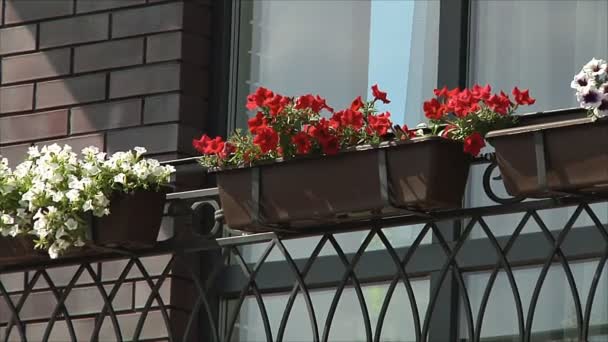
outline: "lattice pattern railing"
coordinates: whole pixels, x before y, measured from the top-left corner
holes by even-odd
[[[2,341],[52,341],[56,331],[63,328],[66,341],[239,341],[239,317],[244,301],[253,298],[260,312],[260,324],[266,341],[289,341],[286,331],[297,297],[303,298],[312,341],[331,341],[339,304],[346,289],[354,290],[363,323],[361,341],[382,341],[387,314],[395,299],[396,289],[401,286],[406,290],[407,302],[398,304],[410,311],[413,323],[407,327],[414,341],[444,341],[448,340],[489,341],[482,333],[487,320],[486,313],[499,274],[505,274],[515,305],[517,331],[508,340],[538,341],[540,337],[533,327],[538,314],[539,299],[551,266],[557,264],[563,268],[574,309],[574,328],[569,332],[574,340],[587,341],[594,335],[591,319],[595,301],[608,256],[608,230],[590,204],[607,202],[604,197],[590,195],[524,202],[508,200],[500,205],[435,213],[432,217],[404,216],[311,229],[307,234],[320,236],[307,258],[294,258],[285,242],[300,235],[278,236],[271,233],[215,238],[207,238],[203,233],[185,233],[160,244],[157,248],[136,254],[116,250],[86,259],[70,258],[52,263],[52,266],[76,265],[69,283],[56,286],[44,263],[5,267],[2,272],[29,271],[23,291],[11,292],[0,281],[0,292],[6,305],[6,317],[1,317]],[[88,291],[102,297],[102,304],[95,313],[73,315],[66,304],[84,276],[90,278]],[[42,280],[55,300],[49,317],[41,323],[23,316],[24,307]],[[147,288],[139,304],[128,309],[116,308],[116,299],[122,287],[132,282],[131,271],[136,271]],[[581,260],[598,260],[586,300],[581,295],[570,263]],[[478,307],[473,307],[464,274],[471,270],[483,270],[490,274]],[[420,223],[424,225],[414,240],[407,246],[394,246],[386,232],[390,228]],[[513,233],[508,236],[497,236],[488,223],[488,217],[522,212]],[[372,316],[363,290],[364,284],[384,281],[387,286],[380,308]],[[569,207],[574,209],[563,226],[553,230],[538,212],[555,207]],[[533,287],[522,289],[515,280],[514,266],[539,265],[540,273]],[[365,237],[355,252],[346,251],[336,236],[345,230],[367,231]],[[115,280],[105,281],[97,262],[122,257],[127,260]],[[287,299],[279,319],[271,319],[266,304],[266,293],[283,292]],[[414,290],[413,277],[430,276],[431,284],[427,308],[420,310],[418,292]],[[334,290],[331,302],[322,319],[310,293],[320,287]],[[167,253],[173,254],[160,273],[150,274],[141,257]],[[161,292],[176,281],[187,284],[176,305],[173,300],[181,295],[172,288],[170,304]],[[539,250],[516,251],[517,241],[532,237]],[[325,269],[327,277],[321,280],[312,276],[314,265],[337,265],[343,268]],[[243,248],[252,245],[263,246],[263,250],[254,262],[244,255]],[[155,329],[162,325],[163,335],[146,335],[146,323],[156,314]],[[201,199],[194,191],[173,197],[182,203]],[[373,253],[378,270],[371,270],[361,260]],[[75,325],[86,319],[90,326],[85,337]],[[582,215],[587,216],[593,224],[573,229]],[[534,234],[521,233],[528,224],[535,224],[541,230]],[[204,221],[200,205],[193,205],[196,222]],[[437,325],[446,319],[456,327],[463,321],[461,330]],[[470,239],[475,226],[482,230],[484,238]],[[33,324],[44,324],[38,335],[32,334],[29,327]],[[221,298],[230,300],[232,310],[221,310]],[[335,253],[331,257],[321,256],[322,249],[330,247]],[[528,301],[522,300],[522,291],[533,293]],[[575,246],[565,246],[568,237],[576,240]],[[269,264],[276,273],[270,274],[262,269]],[[278,253],[280,260],[269,260],[270,253]],[[209,204],[214,201],[208,198],[196,203]],[[447,297],[451,305],[446,309],[446,291],[452,295]],[[436,331],[448,328],[449,336]],[[127,322],[125,314],[135,318]],[[373,240],[377,244],[370,250]]]

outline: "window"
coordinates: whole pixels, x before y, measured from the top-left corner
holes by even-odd
[[[608,2],[567,0],[561,1],[538,0],[530,1],[490,1],[472,0],[471,5],[469,52],[469,84],[490,84],[496,89],[510,90],[515,86],[529,88],[537,101],[528,111],[541,111],[577,107],[576,99],[569,84],[575,74],[591,57],[608,57],[608,23],[600,18],[608,16]],[[574,304],[561,264],[553,264],[550,269],[539,299],[532,332],[532,340],[573,341],[577,339],[576,320],[574,313]],[[484,327],[481,336],[488,341],[519,341],[513,296],[505,275],[501,274],[493,290],[484,321]],[[540,266],[514,271],[517,284],[521,292],[525,314],[540,271]],[[590,341],[608,341],[606,334],[605,297],[597,296],[590,331]],[[589,289],[589,280],[598,264],[592,261],[571,265],[583,304],[586,299],[585,289]],[[524,213],[487,218],[488,224],[496,235],[509,236],[522,218]],[[547,209],[539,213],[550,230],[561,230],[576,208]],[[483,272],[467,276],[467,286],[473,302],[479,301],[484,291],[489,274]],[[477,206],[494,204],[486,197],[480,181],[471,181],[468,199],[468,206]],[[592,208],[604,223],[607,219],[608,207],[603,203]],[[541,231],[538,226],[530,222],[522,232],[521,238]],[[591,220],[584,216],[576,221],[575,227],[582,229],[592,226]],[[485,166],[478,166],[471,169],[471,179],[481,179]],[[471,237],[480,239],[487,238],[481,230],[475,230]],[[461,320],[461,338],[466,337],[466,327]],[[598,289],[605,286],[606,276]]]
[[[238,63],[235,80],[237,91],[232,110],[235,127],[247,128],[246,121],[251,114],[245,111],[246,96],[261,85],[286,95],[313,93],[327,97],[328,103],[335,108],[346,107],[356,96],[368,94],[370,85],[377,83],[388,93],[391,103],[381,108],[391,112],[394,121],[414,126],[423,120],[421,104],[436,86],[437,72],[439,13],[439,1],[359,1],[327,0],[323,1],[296,0],[292,1],[241,1],[239,8],[238,44],[235,49]],[[403,247],[415,239],[420,228],[409,229],[399,232],[393,230],[387,232],[393,244]],[[288,244],[295,257],[309,256],[316,238],[295,241]],[[352,252],[356,250],[364,237],[364,232],[340,236],[340,242],[346,250]],[[245,254],[252,261],[260,254],[261,248],[246,249]],[[270,260],[280,257],[276,253],[271,255]]]
[[[389,93],[392,102],[388,108],[395,122],[412,126],[423,120],[421,105],[440,81],[440,85],[492,84],[494,88],[510,90],[515,85],[531,88],[538,101],[533,111],[576,106],[569,84],[575,72],[591,57],[608,56],[607,23],[608,3],[601,1],[524,1],[448,0],[426,1],[398,0],[306,0],[258,1],[235,1],[234,13],[232,89],[229,126],[246,127],[245,97],[261,84],[288,96],[311,92],[323,94],[334,107],[346,106],[355,96],[366,94],[371,84],[378,83]],[[480,255],[481,251],[494,251],[491,242],[481,229],[475,228],[458,255],[459,268],[476,271],[465,274],[465,290],[455,285],[453,273],[447,276],[431,320],[430,341],[470,340],[458,305],[463,290],[468,292],[475,320],[491,271],[496,265],[496,254]],[[562,265],[555,262],[548,271],[532,331],[534,337],[564,342],[575,337],[571,324],[572,302]],[[514,274],[523,302],[529,301],[543,263],[552,245],[536,223],[530,220],[506,257],[516,261]],[[599,243],[588,247],[584,242],[602,241],[587,215],[581,215],[564,243],[568,248],[569,263],[584,301],[589,291],[589,279],[598,267]],[[482,341],[518,341],[518,325],[513,319],[511,292],[503,270],[498,275],[483,321]],[[326,244],[311,269],[314,275],[304,280],[310,285],[313,304],[319,308],[317,323],[322,335],[327,306],[344,271],[335,250]],[[417,271],[413,282],[419,311],[425,313],[431,292],[438,286],[438,272],[446,259],[436,240],[428,233],[407,268]],[[274,250],[258,273],[274,335],[292,282],[275,275],[289,272],[284,256]],[[374,303],[374,295],[382,295],[395,271],[394,266],[374,264],[371,260],[389,260],[383,246],[375,237],[363,254],[355,272],[359,275],[366,301]],[[330,340],[345,341],[365,340],[357,323],[360,319],[355,291],[348,287],[341,297]],[[255,298],[249,296],[243,303],[233,341],[260,341],[266,339]],[[402,327],[410,323],[406,319],[395,324],[391,315],[406,317],[411,311],[395,311],[394,302],[406,309],[408,300],[399,286],[400,295],[395,293],[382,335],[389,341],[416,340]],[[308,322],[296,327],[291,320],[306,321],[307,312],[299,294],[283,341],[311,340]],[[606,296],[596,294],[589,341],[607,341]],[[484,218],[503,247],[524,213]],[[485,166],[474,166],[471,172],[466,207],[494,204],[484,195],[480,180]],[[406,227],[382,230],[401,254],[416,238],[423,227]],[[304,264],[322,237],[285,240],[286,247],[300,265]],[[546,210],[539,213],[550,230],[561,230],[575,208]],[[336,234],[339,243],[351,261],[368,232]],[[234,308],[234,297],[245,284],[237,275],[239,266],[232,265],[231,281],[224,290],[228,315]],[[248,263],[256,263],[266,246],[247,246],[240,249]],[[441,221],[440,226],[455,240],[461,232],[457,223]],[[608,206],[593,205],[594,212],[604,220],[608,220]],[[603,291],[607,277],[604,271],[596,293]],[[372,324],[378,312],[367,302]],[[355,329],[339,328],[345,322],[354,323]]]

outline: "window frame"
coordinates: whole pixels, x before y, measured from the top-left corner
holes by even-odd
[[[471,5],[473,0],[440,0],[438,71],[437,85],[452,87],[464,87],[468,86],[471,15]],[[230,42],[226,48],[229,62],[227,81],[219,84],[226,87],[224,101],[226,110],[216,112],[225,114],[220,117],[226,121],[226,132],[232,131],[237,125],[239,76],[243,70],[239,70],[239,50],[240,29],[244,22],[243,15],[252,9],[242,4],[254,2],[247,0],[234,0],[230,2],[230,16],[224,16],[224,21],[228,22]],[[430,329],[428,341],[459,341],[460,309],[461,294],[455,275],[451,272],[443,282],[430,327],[442,325],[443,329]],[[517,244],[509,251],[509,259],[512,267],[543,266],[550,249],[544,232],[520,234]],[[434,234],[431,243],[418,245],[416,253],[425,257],[413,259],[406,268],[409,277],[430,278],[430,292],[439,281],[439,272],[445,260],[445,255]],[[603,256],[606,248],[604,243],[596,239],[595,227],[578,227],[569,233],[570,243],[561,247],[568,261],[593,261]],[[496,258],[479,258],[480,251],[485,251],[494,257],[495,250],[489,238],[468,240],[456,257],[460,269],[467,272],[490,271],[496,266]],[[291,275],[286,261],[272,261],[265,264],[266,271],[255,279],[260,293],[273,293],[290,292],[295,280]],[[367,261],[357,266],[357,275],[361,285],[390,281],[396,275],[393,264],[386,263],[386,251],[365,252]],[[224,303],[219,315],[220,328],[227,324],[227,300],[238,296],[241,290],[248,282],[239,265],[227,264],[215,289]],[[327,289],[339,284],[342,276],[336,269],[343,270],[343,265],[337,255],[318,257],[315,263],[315,272],[306,277],[308,289]],[[461,220],[436,223],[450,247],[454,247],[463,229]],[[502,247],[506,244],[511,236],[503,236],[496,239]],[[308,259],[295,259],[296,265],[301,269]],[[395,248],[399,255],[404,255],[409,247]],[[283,277],[272,277],[269,273],[290,275]],[[347,253],[346,257],[351,261],[356,253]],[[552,231],[553,237],[557,238],[560,231]],[[395,229],[408,229],[404,227]]]

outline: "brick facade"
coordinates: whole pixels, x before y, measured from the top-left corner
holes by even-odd
[[[151,154],[161,159],[193,155],[190,140],[204,130],[208,104],[212,1],[197,0],[0,0],[2,10],[0,16],[0,153],[14,164],[22,159],[27,147],[33,144],[67,143],[78,149],[90,145],[95,145],[109,152],[128,149],[136,145],[147,147]],[[128,280],[121,288],[114,302],[119,310],[123,337],[128,340],[150,287],[133,271]],[[23,309],[28,340],[38,341],[56,301],[45,282],[41,280]],[[100,311],[104,303],[94,295],[86,295],[91,280],[82,275],[78,289],[68,303],[78,319],[74,324],[79,338],[88,339],[94,320],[92,313]],[[157,311],[148,317],[144,332],[145,338],[161,339],[167,335],[160,315]],[[12,285],[6,289],[17,297],[34,273],[2,274],[2,280]],[[116,261],[100,265],[101,275],[108,284],[121,272],[125,261]],[[159,274],[169,260],[167,256],[148,258],[145,263],[150,273]],[[52,269],[53,282],[66,284],[75,270],[69,269]],[[65,322],[58,321],[53,331],[52,342],[69,340]],[[173,302],[172,294],[177,292],[171,281],[164,284],[161,293],[166,304]],[[99,341],[113,341],[112,326],[107,319]],[[5,323],[10,315],[5,303],[0,303],[0,322]],[[176,306],[172,312],[179,316],[180,308]],[[19,340],[14,328],[11,337]]]

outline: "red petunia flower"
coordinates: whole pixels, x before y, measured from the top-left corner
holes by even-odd
[[[200,153],[203,154],[208,154],[205,152],[208,144],[211,139],[208,135],[204,134],[205,135],[202,135],[200,139],[193,139],[192,144],[195,149]]]
[[[473,98],[479,101],[480,100],[487,100],[491,95],[491,86],[487,85],[483,87],[477,84],[475,84],[472,89],[471,91]]]
[[[386,104],[390,103],[390,100],[387,99],[387,93],[380,90],[379,89],[377,84],[376,84],[371,87],[373,95],[375,99],[375,100],[379,100]]]
[[[364,102],[362,100],[361,96],[356,97],[351,104],[350,109],[354,111],[359,111],[364,106]]]
[[[271,151],[276,149],[279,141],[279,137],[277,133],[273,128],[266,126],[262,126],[257,129],[256,134],[253,140],[254,144],[259,146],[262,152],[263,153],[267,153]]]
[[[424,102],[423,107],[424,112],[426,117],[433,120],[439,120],[445,113],[445,107],[436,99],[434,98],[432,99]]]
[[[291,139],[292,143],[296,146],[296,153],[299,154],[308,154],[311,150],[312,146],[312,142],[309,135],[304,132],[298,132],[298,133],[294,135]]]
[[[257,112],[256,116],[249,119],[248,122],[249,132],[254,133],[262,126],[263,126],[267,125],[267,121],[264,117],[263,113],[261,112]]]
[[[511,93],[515,96],[515,100],[518,105],[530,105],[534,104],[536,100],[535,99],[530,97],[528,89],[521,91],[516,86]]]
[[[448,90],[447,86],[444,86],[444,87],[440,89],[438,88],[433,91],[436,97],[443,97],[447,96],[448,92]]]
[[[225,143],[221,137],[217,137],[215,138],[210,140],[207,145],[206,148],[206,153],[209,154],[221,154],[224,150]]]
[[[326,109],[330,112],[333,112],[333,108],[329,107],[326,102],[326,100],[318,95],[314,97],[312,94],[308,94],[299,97],[296,101],[294,108],[297,109],[301,109],[310,108],[314,112],[319,113],[321,110]]]
[[[390,112],[386,112],[379,115],[371,115],[368,117],[369,127],[372,131],[368,133],[375,133],[379,136],[383,136],[387,134],[389,129],[392,127],[392,123],[390,119]],[[407,125],[406,128],[407,130]]]
[[[457,87],[450,90],[448,91],[446,95],[449,98],[459,95],[459,94],[461,91],[461,89]]]
[[[225,143],[221,137],[217,137],[212,139],[205,134],[198,140],[194,139],[192,143],[194,148],[199,152],[205,155],[219,154],[223,154],[225,145]]]
[[[347,109],[342,111],[334,113],[330,121],[330,125],[335,128],[345,127],[350,127],[356,130],[359,130],[363,126],[364,122],[364,117],[361,112],[350,109]],[[335,125],[335,123],[339,123],[337,127]]]
[[[279,115],[283,110],[290,102],[290,99],[286,97],[277,94],[273,96],[265,99],[263,103],[263,106],[267,107],[269,109],[269,113],[274,116]]]
[[[227,142],[225,142],[223,150],[221,154],[224,157],[228,156],[236,152],[236,147],[234,144]]]
[[[505,93],[501,91],[500,95],[493,95],[485,101],[486,105],[492,110],[500,114],[506,115],[511,105],[511,102],[509,98]]]
[[[402,136],[401,134],[400,140],[407,140],[413,138],[417,136],[416,130],[410,130],[408,126],[404,124],[403,126],[399,127],[400,131],[404,134]]]
[[[323,151],[326,155],[333,155],[338,153],[340,148],[340,144],[338,138],[334,136],[331,136],[330,138],[321,142],[321,146]]]
[[[448,111],[454,112],[455,115],[459,117],[464,117],[475,111],[479,109],[477,101],[469,89],[465,89],[449,99],[446,106]]]
[[[254,110],[255,108],[263,106],[265,101],[269,98],[273,97],[274,93],[268,89],[267,89],[263,87],[259,87],[254,93],[250,94],[247,98],[247,102],[246,107],[250,110]]]
[[[322,117],[314,126],[309,126],[308,133],[318,141],[321,146],[327,141],[335,137],[335,135],[332,131],[330,127],[331,127],[330,121]]]
[[[483,137],[477,132],[475,132],[470,135],[464,139],[464,152],[468,153],[474,156],[477,156],[482,148],[485,146],[485,141]]]

